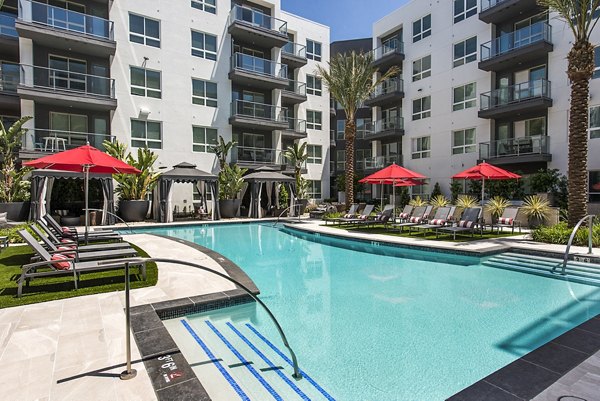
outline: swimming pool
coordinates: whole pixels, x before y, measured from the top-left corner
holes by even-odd
[[[194,242],[223,254],[241,267],[259,287],[262,300],[271,308],[282,324],[303,368],[336,400],[358,401],[442,400],[600,312],[600,290],[596,287],[487,267],[477,257],[395,248],[373,244],[300,234],[262,224],[224,224],[150,229],[143,232],[168,235]],[[276,330],[261,310],[236,307],[218,312],[216,321],[223,321],[222,330],[242,327],[246,338],[253,334],[252,328],[282,349]],[[215,326],[206,315],[192,315],[174,322],[182,327]]]

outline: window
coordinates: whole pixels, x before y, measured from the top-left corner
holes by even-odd
[[[161,123],[153,121],[139,120],[131,119],[131,135],[132,139],[131,144],[132,147],[147,147],[153,149],[162,149],[162,142]]]
[[[217,40],[216,36],[196,31],[191,31],[192,41],[192,45],[191,54],[194,56],[211,60],[216,60],[217,44]]]
[[[49,77],[49,83],[51,87],[60,88],[77,91],[87,91],[87,81],[86,76],[87,68],[87,64],[85,60],[81,60],[56,56],[49,56],[49,69],[51,73]]]
[[[356,137],[357,139],[361,139],[365,137],[367,135],[371,134],[373,130],[371,118],[357,118],[356,123]]]
[[[336,170],[339,171],[344,171],[345,169],[345,150],[337,150],[336,153]]]
[[[193,151],[207,153],[211,152],[210,146],[217,143],[217,129],[203,127],[193,126]]]
[[[430,156],[430,135],[425,137],[415,138],[412,139],[412,159],[416,159],[429,158]]]
[[[457,67],[477,60],[477,37],[475,36],[464,41],[454,44],[454,52],[453,67]]]
[[[413,82],[426,78],[431,76],[431,55],[429,55],[424,57],[413,62],[413,73],[412,78]]]
[[[589,171],[589,202],[600,202],[600,171]]]
[[[60,135],[62,133],[59,131],[68,132],[82,132],[84,133],[88,131],[88,118],[86,115],[70,114],[64,113],[50,112],[50,128],[53,132],[51,133]]]
[[[476,139],[476,132],[475,128],[468,128],[470,129],[458,130],[452,132],[452,154],[454,155],[459,154],[472,153],[476,151],[476,147],[475,143]]]
[[[306,54],[307,59],[311,59],[317,61],[321,61],[321,50],[322,46],[321,43],[310,40],[307,39]]]
[[[413,100],[413,110],[412,119],[415,120],[423,119],[431,116],[431,99],[430,95],[425,97]]]
[[[547,118],[543,117],[536,118],[525,120],[525,137],[536,136],[541,136],[546,135],[546,119]]]
[[[160,47],[160,21],[137,15],[129,13],[129,19],[130,41],[141,44],[154,47]]]
[[[336,124],[337,126],[336,135],[336,139],[341,139],[343,140],[345,136],[345,120],[337,120]]]
[[[594,60],[595,66],[592,78],[593,79],[600,77],[600,45],[599,47],[595,47],[594,52]]]
[[[589,109],[589,127],[590,139],[596,139],[600,138],[600,106],[594,106]]]
[[[477,0],[454,0],[454,23],[457,23],[465,19],[477,14]]]
[[[217,83],[192,78],[192,103],[194,104],[207,106],[212,107],[217,107]]]
[[[208,12],[214,14],[216,14],[216,0],[191,0],[191,6],[194,8]]]
[[[413,43],[414,43],[431,35],[431,14],[428,14],[420,19],[413,22]]]
[[[131,90],[131,94],[133,95],[157,98],[161,99],[161,72],[130,66]]]
[[[321,96],[322,94],[322,80],[319,78],[315,76],[311,75],[307,75],[306,78],[307,79],[306,92],[309,94],[317,96]]]
[[[309,199],[318,199],[322,198],[321,187],[321,181],[319,180],[308,180],[308,182],[307,195]]]
[[[463,86],[457,87],[453,89],[453,111],[461,110],[473,107],[475,107],[476,103],[476,83],[470,83]]]
[[[322,128],[322,111],[307,110],[307,128],[310,129],[321,130]]]
[[[314,164],[322,164],[322,146],[320,145],[308,145],[307,148],[307,163]]]

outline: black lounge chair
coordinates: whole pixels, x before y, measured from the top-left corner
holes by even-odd
[[[425,219],[427,219],[433,208],[432,206],[420,206],[414,208],[410,217],[406,222],[394,224],[390,226],[394,229],[400,229],[400,233],[404,231],[402,230],[406,227],[414,226],[422,224]]]
[[[324,219],[325,223],[326,226],[328,222],[337,223],[342,219],[345,218],[351,218],[356,217],[356,215],[359,205],[357,204],[351,204],[350,208],[346,214],[342,217],[334,218],[326,218]]]
[[[502,214],[503,215],[498,218],[498,222],[494,225],[498,228],[498,235],[505,226],[511,228],[513,235],[516,227],[518,227],[520,233],[521,231],[521,224],[516,219],[519,209],[520,208],[505,208]],[[492,232],[494,227],[492,226]]]
[[[52,230],[55,235],[61,238],[71,239],[78,242],[84,242],[85,240],[84,236],[77,231],[74,227],[65,227],[61,226],[49,215],[45,215],[43,220],[44,226]],[[106,241],[122,241],[122,237],[116,233],[111,231],[93,232],[88,232],[88,242],[101,240]]]
[[[140,275],[146,281],[146,269],[145,262],[138,258],[127,258],[78,262],[73,259],[61,254],[56,254],[52,255],[41,246],[33,237],[30,233],[25,230],[18,230],[19,235],[32,247],[42,260],[37,262],[26,264],[22,266],[21,274],[17,280],[18,284],[17,297],[22,296],[22,289],[24,281],[27,287],[31,279],[41,277],[52,277],[64,275],[73,275],[75,289],[77,289],[81,274],[85,273],[119,269],[124,268],[126,263],[133,265],[138,266]]]
[[[368,219],[374,208],[374,205],[366,205],[358,217],[350,218],[341,218],[338,222],[338,224],[354,224],[359,223]]]
[[[436,212],[433,218],[428,220],[426,224],[417,225],[413,226],[409,226],[409,235],[411,234],[413,229],[417,231],[423,231],[423,236],[429,231],[433,231],[441,227],[448,226],[450,218],[454,214],[455,207],[439,207]]]
[[[412,205],[405,205],[402,212],[397,216],[401,223],[405,222],[410,218],[414,208]]]
[[[83,253],[113,250],[121,250],[124,252],[136,251],[126,242],[117,242],[86,245],[79,245],[73,241],[63,240],[55,243],[38,228],[36,224],[31,224],[30,227],[33,232],[41,239],[46,248],[50,253],[68,250],[75,251],[79,253]]]
[[[386,229],[389,222],[392,217],[393,209],[393,205],[387,205],[382,212],[371,218],[364,220],[355,222],[358,225],[367,227],[371,225],[383,225]],[[391,206],[388,209],[387,206]]]
[[[438,228],[436,231],[436,238],[440,237],[439,236],[440,232],[444,233],[448,233],[453,235],[453,239],[455,240],[457,234],[469,233],[473,236],[476,230],[480,231],[481,235],[483,235],[482,228],[480,222],[481,208],[468,208],[463,211],[461,218],[455,226],[446,227]]]

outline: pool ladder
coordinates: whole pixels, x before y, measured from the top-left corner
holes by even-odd
[[[564,256],[562,265],[562,269],[561,274],[564,275],[566,274],[566,268],[569,254],[572,243],[578,230],[583,223],[587,220],[589,229],[588,234],[588,254],[593,254],[593,221],[596,216],[594,215],[586,215],[576,224],[569,238]],[[553,274],[559,265],[553,267],[551,271]]]
[[[283,215],[284,214],[291,209],[292,206],[289,206],[283,210],[278,217],[276,221],[273,225],[274,228],[278,223]],[[302,207],[301,206],[301,204],[296,204],[292,207],[294,207],[294,209]],[[298,221],[300,221],[300,215],[299,210],[301,209],[298,209],[297,218],[298,216]]]

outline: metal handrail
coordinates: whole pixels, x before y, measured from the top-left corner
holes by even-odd
[[[134,232],[130,225],[128,225],[126,221],[125,221],[119,216],[114,213],[107,211],[102,210],[104,209],[88,208],[87,211],[100,211],[102,212],[110,215],[117,218],[120,222],[124,223],[129,231],[132,233]]]
[[[592,254],[593,240],[593,221],[596,215],[586,215],[576,224],[570,236],[566,249],[563,260],[562,266],[562,270],[561,274],[564,275],[566,274],[566,264],[567,266],[569,252],[576,234],[579,228],[584,222],[587,218],[589,227],[588,238],[588,254]],[[558,265],[552,268],[551,272],[553,273],[557,269]]]
[[[287,35],[287,22],[256,10],[245,6],[235,5],[231,10],[229,17],[229,26],[235,22],[247,24],[253,27],[279,33],[283,35]]]
[[[294,211],[296,208],[300,208],[302,205],[299,203],[289,206],[282,211],[275,222],[272,227],[275,227],[279,222],[284,213],[288,211],[293,207],[294,207]],[[298,220],[299,222],[300,220],[300,216],[299,209],[297,214]]]

